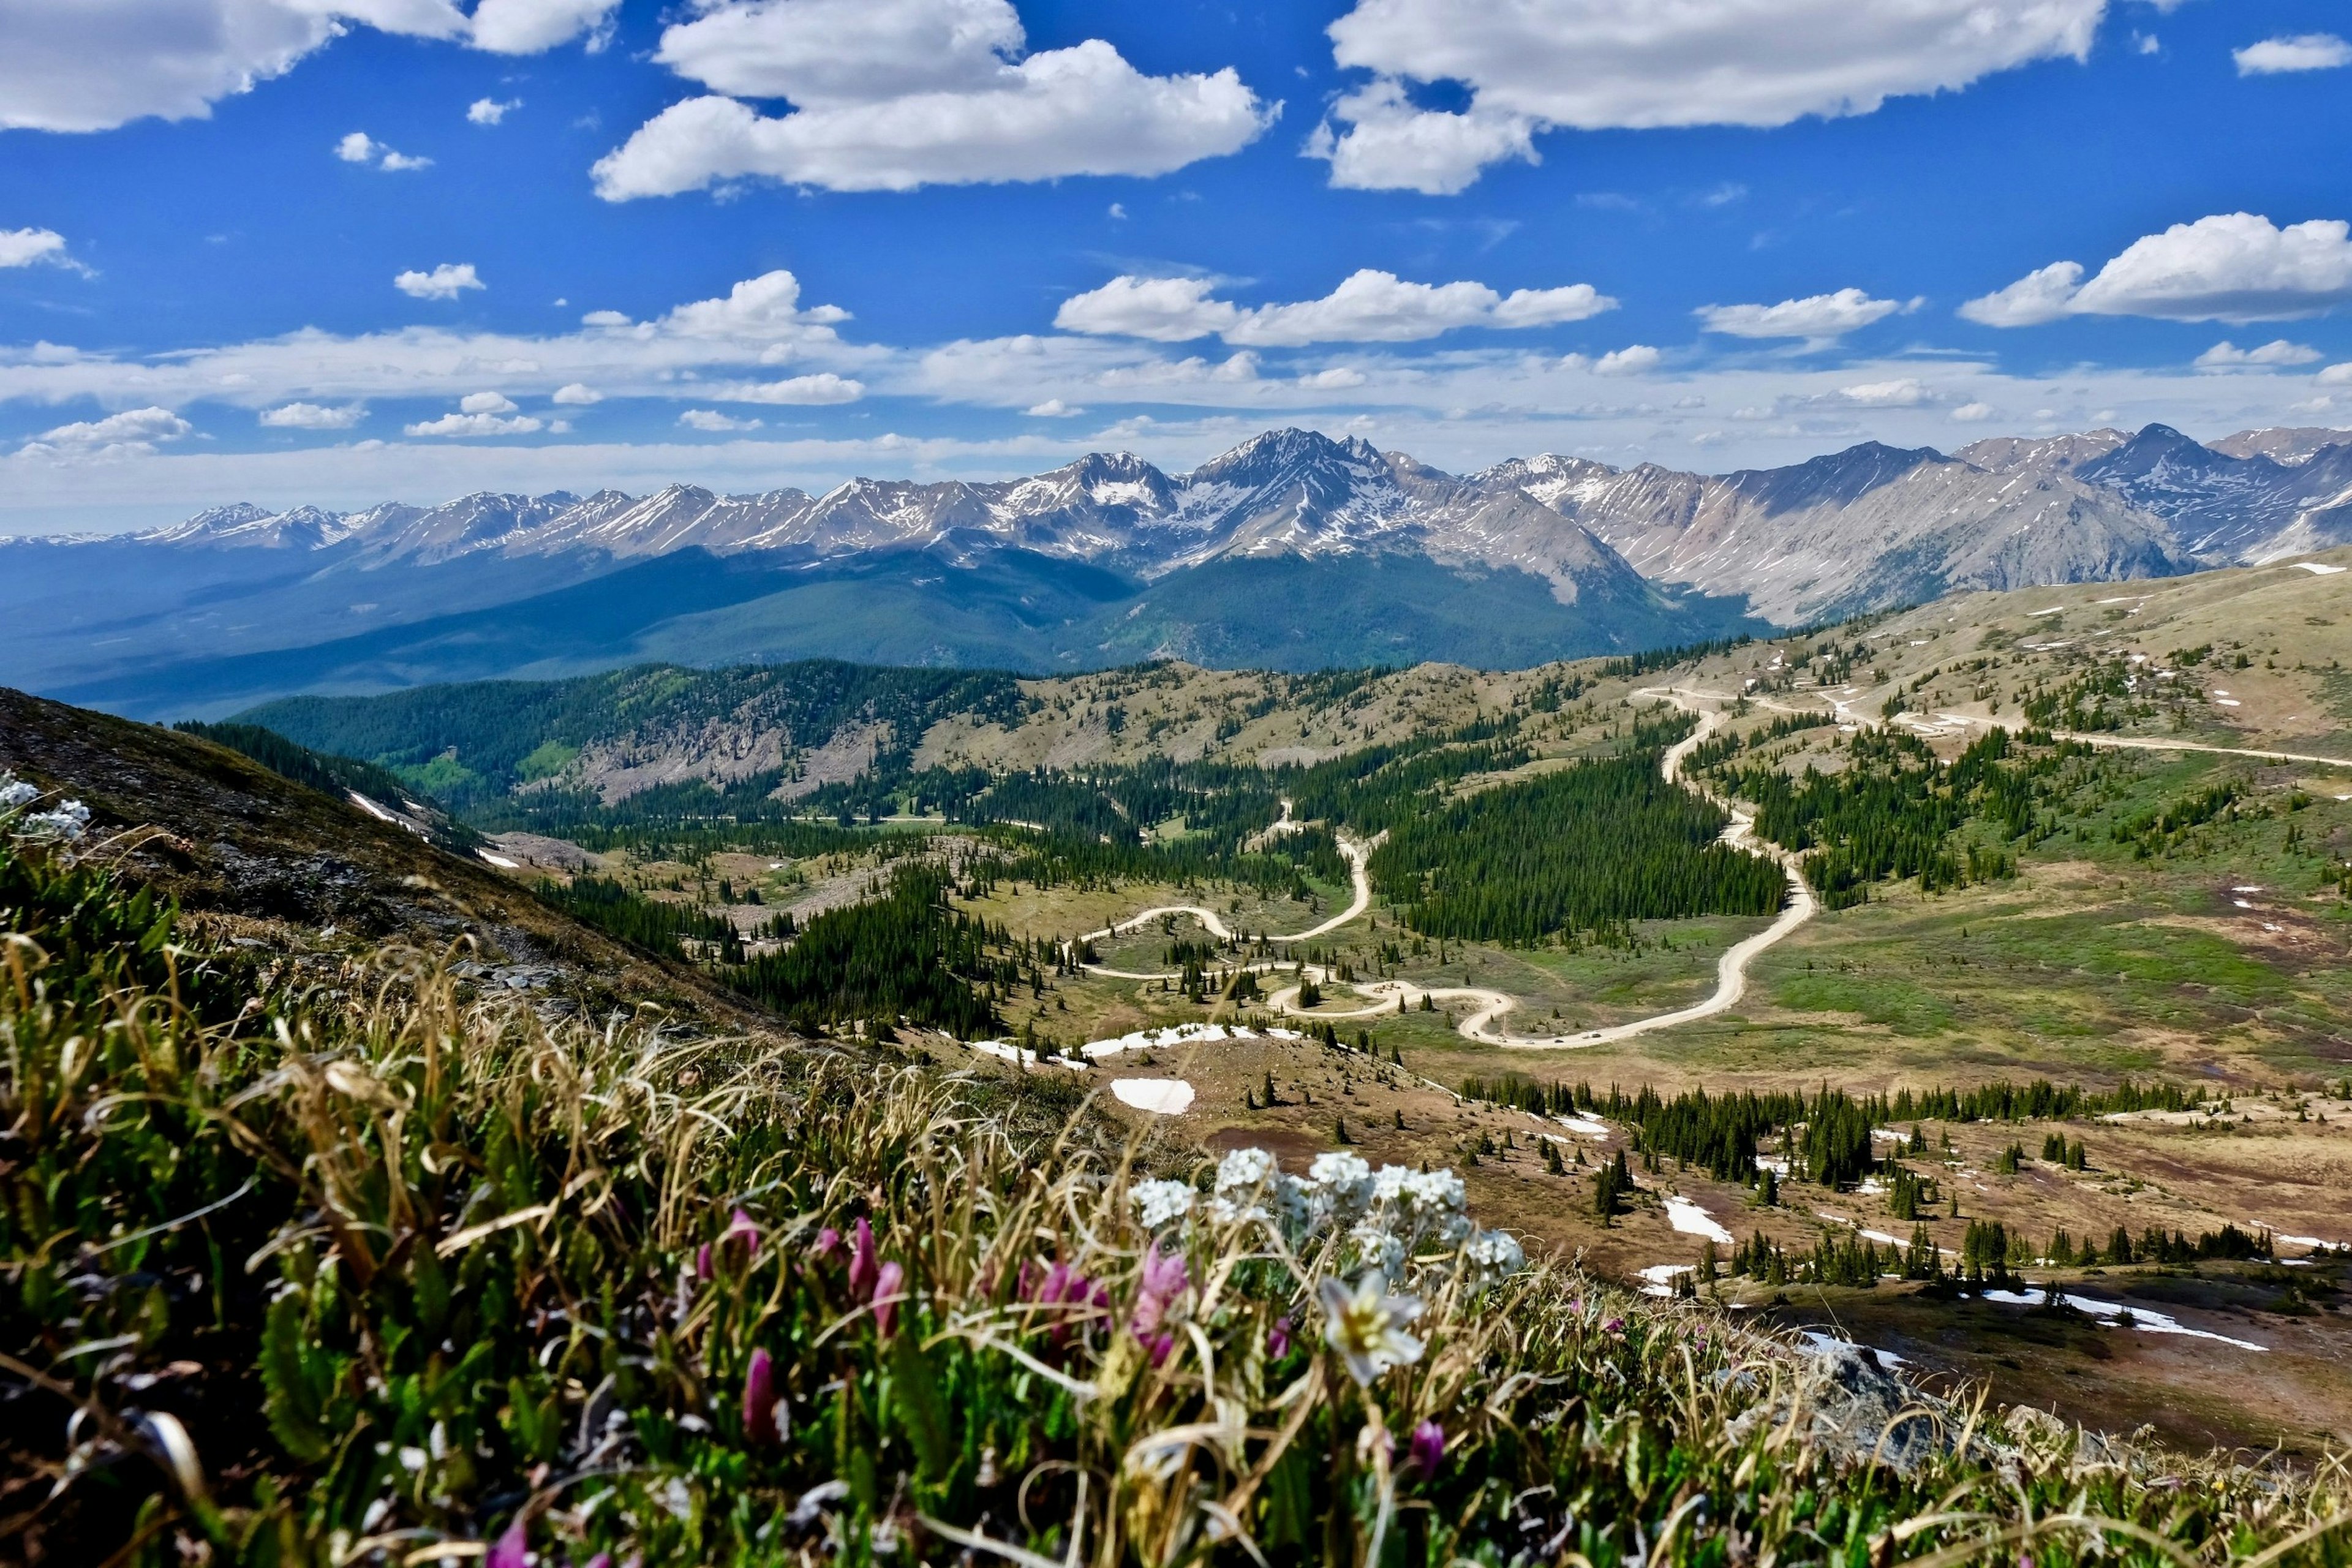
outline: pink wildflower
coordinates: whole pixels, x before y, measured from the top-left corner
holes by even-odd
[[[772,1360],[765,1349],[754,1349],[747,1369],[742,1397],[742,1422],[745,1437],[750,1442],[764,1445],[780,1441],[780,1434],[775,1418],[776,1397]]]
[[[882,1338],[888,1338],[893,1331],[893,1320],[904,1282],[905,1272],[900,1263],[890,1261],[880,1265],[876,1281],[873,1298],[874,1313],[878,1332]]]
[[[867,1220],[861,1216],[855,1225],[852,1254],[846,1279],[853,1297],[870,1300],[877,1275],[878,1267],[871,1227]]]
[[[841,1233],[833,1226],[824,1226],[819,1231],[811,1250],[811,1256],[817,1258],[828,1257],[842,1241]]]
[[[1412,1429],[1409,1446],[1409,1460],[1424,1478],[1433,1478],[1437,1473],[1446,1450],[1446,1436],[1442,1426],[1433,1420],[1424,1420]]]
[[[1139,1292],[1130,1319],[1130,1329],[1139,1340],[1150,1342],[1160,1329],[1171,1305],[1189,1289],[1189,1274],[1183,1255],[1179,1251],[1160,1252],[1156,1244],[1143,1263]]]
[[[697,1279],[707,1283],[715,1278],[716,1271],[712,1249],[709,1244],[706,1243],[698,1247],[696,1253],[695,1268]]]
[[[761,1242],[761,1232],[755,1221],[744,1209],[738,1207],[732,1211],[729,1225],[719,1239],[722,1247],[740,1247],[747,1257],[757,1251]]]
[[[1291,1343],[1292,1322],[1286,1315],[1276,1320],[1268,1333],[1266,1353],[1269,1360],[1279,1360],[1286,1354]]]
[[[529,1558],[526,1524],[522,1518],[518,1517],[490,1549],[486,1561],[487,1568],[529,1568]]]

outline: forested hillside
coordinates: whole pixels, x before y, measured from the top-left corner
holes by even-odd
[[[1760,915],[1779,911],[1784,897],[1784,878],[1775,863],[1716,842],[1728,820],[1724,811],[1661,776],[1657,751],[1643,750],[1604,761],[1587,762],[1477,794],[1399,823],[1370,862],[1376,888],[1400,908],[1412,929],[1433,936],[1529,944],[1569,931],[1619,930],[1631,921],[1712,914]]]
[[[746,766],[736,786],[754,802],[783,783],[792,754],[822,746],[848,727],[876,728],[886,772],[889,753],[909,749],[934,722],[952,713],[1003,721],[1017,717],[1023,703],[1013,678],[1004,673],[878,667],[815,659],[796,664],[705,671],[655,665],[560,682],[497,681],[418,689],[362,701],[303,697],[266,704],[241,716],[312,748],[381,763],[463,810],[485,807],[520,786],[553,779],[587,748],[634,742],[636,748],[730,744],[740,733],[763,736],[776,754],[769,766]]]

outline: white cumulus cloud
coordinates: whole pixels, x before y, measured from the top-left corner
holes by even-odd
[[[551,401],[560,406],[588,406],[603,401],[603,394],[582,383],[570,383],[557,389],[551,395]]]
[[[602,29],[620,0],[480,0],[471,20],[471,40],[476,47],[500,54],[525,55],[543,52],[587,34],[593,47],[601,47]]]
[[[1303,149],[1306,155],[1329,162],[1333,185],[1356,189],[1406,189],[1431,195],[1450,195],[1467,188],[1489,165],[1510,159],[1540,162],[1532,142],[1539,122],[1526,116],[1475,108],[1461,112],[1426,110],[1413,106],[1400,81],[1382,78],[1335,102],[1331,115],[1349,128],[1342,134],[1328,119],[1318,125]]]
[[[535,53],[600,27],[618,0],[480,0],[470,16],[452,0],[8,0],[0,5],[0,128],[93,132],[151,115],[169,120],[206,117],[214,103],[284,74],[305,58],[355,25],[401,36],[450,41],[499,53]]]
[[[0,230],[0,269],[26,267],[40,263],[71,266],[66,240],[57,232],[44,228],[26,227],[16,230]]]
[[[2292,73],[2337,68],[2352,64],[2352,46],[2341,37],[2325,33],[2268,38],[2232,52],[2240,76]]]
[[[656,59],[712,90],[659,113],[595,166],[596,190],[608,201],[671,195],[747,177],[841,190],[908,190],[926,184],[1034,181],[1080,174],[1157,174],[1238,150],[1262,132],[1274,115],[1230,67],[1211,74],[1146,76],[1099,38],[1022,57],[1026,36],[1010,0],[704,0],[692,18],[665,29]],[[740,100],[789,100],[790,113],[765,115]]]
[[[2352,362],[2331,365],[2320,372],[2315,379],[2321,384],[2352,384]]]
[[[714,410],[688,409],[679,415],[677,422],[680,426],[699,431],[715,433],[744,431],[761,427],[763,422],[757,418],[737,418]]]
[[[2201,218],[2135,241],[2084,282],[2084,268],[2073,261],[2057,262],[1960,308],[1963,317],[1994,327],[2029,326],[2074,315],[2109,315],[2240,323],[2313,316],[2352,299],[2352,226],[2342,220],[2313,220],[2280,227],[2263,216],[2242,212]]]
[[[2198,369],[2212,371],[2289,367],[2315,363],[2323,357],[2317,349],[2281,339],[2255,347],[2242,350],[2225,339],[2197,357],[2194,363]]]
[[[537,433],[547,426],[537,417],[520,414],[517,405],[502,394],[488,391],[467,395],[460,400],[458,410],[429,421],[409,424],[404,429],[411,437],[475,437]]]
[[[467,107],[467,119],[470,123],[480,126],[498,126],[507,115],[522,105],[522,100],[500,100],[486,97],[475,100]]]
[[[361,132],[354,131],[339,139],[335,145],[335,155],[343,162],[362,164],[373,163],[378,168],[391,172],[414,171],[432,166],[434,161],[428,157],[404,154]]]
[[[1636,344],[1622,349],[1604,353],[1594,364],[1593,369],[1596,374],[1609,375],[1645,374],[1659,368],[1663,361],[1662,352],[1652,346]]]
[[[1352,274],[1321,300],[1245,308],[1213,298],[1214,283],[1202,279],[1118,277],[1094,290],[1065,300],[1054,321],[1058,329],[1093,335],[1123,336],[1173,342],[1216,335],[1232,343],[1260,347],[1296,346],[1326,342],[1411,342],[1468,327],[1518,329],[1582,321],[1616,307],[1617,301],[1585,283],[1544,289],[1517,289],[1507,296],[1482,283],[1466,280],[1437,285],[1403,280],[1386,271],[1366,268]]]
[[[1954,422],[1968,424],[1982,423],[1996,417],[2000,411],[1994,405],[1981,401],[1972,401],[1952,408],[1949,416]]]
[[[1587,371],[1597,375],[1631,375],[1644,374],[1660,368],[1664,361],[1664,353],[1654,346],[1636,344],[1606,353],[1595,359],[1581,353],[1569,353],[1560,362],[1561,368],[1572,371]]]
[[[767,383],[736,383],[707,390],[709,395],[716,400],[765,405],[815,406],[841,405],[860,400],[867,390],[860,381],[828,372],[791,377]]]
[[[2021,327],[2046,323],[2067,316],[2084,270],[2080,264],[2065,260],[2042,268],[2001,289],[1963,303],[1957,312],[1965,319],[1993,327]]]
[[[1465,5],[1458,0],[1360,0],[1328,29],[1339,66],[1373,72],[1370,84],[1340,99],[1307,151],[1331,162],[1334,184],[1447,194],[1463,189],[1487,165],[1511,158],[1535,159],[1534,134],[1548,128],[1647,128],[1714,124],[1778,126],[1809,115],[1830,117],[1874,112],[1887,98],[1958,89],[1987,75],[2043,59],[2085,58],[2111,0],[1516,0],[1507,5]],[[1412,82],[1457,84],[1469,97],[1459,111],[1417,108],[1405,89]]]
[[[1905,308],[1897,301],[1873,298],[1862,289],[1849,287],[1832,293],[1784,300],[1775,304],[1708,305],[1696,311],[1708,331],[1758,340],[1799,338],[1818,341],[1832,340],[1877,321]]]
[[[155,355],[137,355],[51,344],[0,353],[0,399],[54,405],[86,397],[111,406],[152,401],[180,405],[208,398],[235,404],[251,412],[299,400],[324,405],[393,398],[456,397],[490,384],[517,395],[552,396],[568,389],[567,406],[588,395],[709,402],[712,379],[743,377],[764,386],[803,376],[834,375],[835,381],[801,381],[775,396],[845,402],[863,387],[850,379],[864,365],[890,365],[898,351],[843,342],[835,326],[847,313],[826,304],[802,306],[798,279],[781,270],[745,280],[722,296],[688,302],[642,323],[618,312],[595,311],[574,331],[529,335],[420,325],[346,336],[315,329]]]
[[[268,427],[319,431],[349,429],[360,423],[367,414],[363,405],[334,406],[298,401],[262,411],[257,417],[259,425]]]
[[[1839,390],[1839,396],[1846,402],[1862,406],[1876,408],[1914,407],[1930,401],[1931,395],[1918,380],[1907,377],[1844,386]]]
[[[474,264],[445,264],[437,265],[430,273],[413,269],[397,274],[394,281],[394,287],[415,299],[449,300],[457,299],[463,291],[483,289],[488,286],[478,279]]]
[[[172,410],[155,405],[121,412],[94,420],[60,425],[43,433],[21,449],[26,455],[66,458],[114,457],[152,453],[156,443],[175,440],[190,433],[194,426]]]

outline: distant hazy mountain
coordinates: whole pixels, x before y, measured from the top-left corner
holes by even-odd
[[[1702,639],[1763,620],[1790,625],[1958,590],[2142,577],[2317,547],[2352,537],[2352,432],[2246,431],[2210,448],[2159,425],[2142,432],[1989,439],[1952,455],[1866,444],[1785,468],[1707,476],[1544,454],[1458,477],[1367,445],[1297,430],[1270,431],[1183,475],[1126,454],[1095,454],[1044,475],[991,483],[856,479],[817,497],[793,489],[731,497],[681,484],[648,496],[477,494],[430,508],[391,502],[352,513],[219,506],[165,530],[125,538],[0,541],[0,680],[143,713],[216,710],[293,690],[373,690],[440,679],[575,673],[652,658],[698,665],[820,656],[907,663],[1067,669],[1165,656],[1286,668],[1435,658],[1493,666]]]
[[[1486,477],[1517,486],[1584,525],[1646,576],[1722,595],[1744,595],[1756,612],[1786,625],[1967,589],[2003,590],[2025,585],[2169,574],[2190,567],[2163,521],[2116,494],[2055,472],[1993,471],[1928,449],[1901,450],[1870,443],[1786,468],[1702,477],[1646,465],[1622,472],[1567,458],[1507,463]]]

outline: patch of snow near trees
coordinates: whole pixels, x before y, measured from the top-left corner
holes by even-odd
[[[1699,1236],[1724,1244],[1731,1244],[1736,1240],[1731,1232],[1719,1224],[1697,1202],[1675,1194],[1664,1199],[1667,1216],[1672,1226],[1677,1232]]]
[[[2071,1294],[2063,1294],[2058,1298],[2065,1304],[2110,1326],[2127,1326],[2151,1333],[2180,1335],[2213,1341],[2252,1352],[2265,1352],[2269,1347],[2210,1331],[2190,1328],[2167,1314],[2150,1310]],[[2045,1303],[2043,1292],[1987,1289],[1980,1292],[1982,1300],[2021,1306],[2036,1306]]]
[[[1182,1079],[1120,1079],[1111,1083],[1112,1093],[1121,1103],[1153,1114],[1172,1115],[1184,1113],[1193,1102],[1196,1094],[1190,1083]]]

